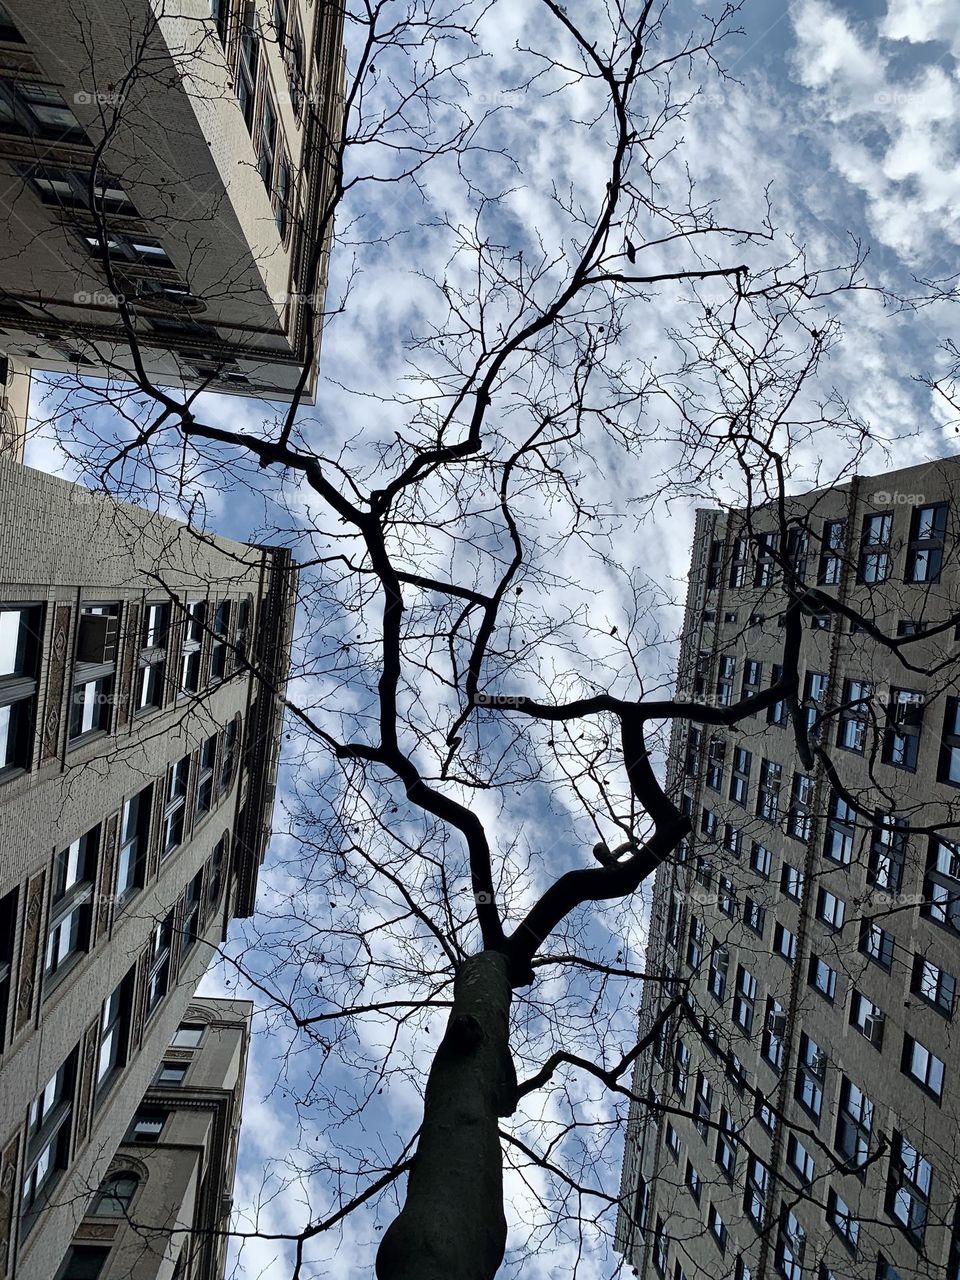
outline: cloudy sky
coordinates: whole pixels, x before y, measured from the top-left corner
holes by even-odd
[[[947,281],[957,270],[960,197],[960,9],[941,0],[861,0],[841,5],[818,0],[745,0],[739,20],[744,30],[717,53],[729,76],[722,80],[702,67],[674,87],[691,102],[662,169],[668,187],[693,174],[700,199],[717,200],[717,220],[728,225],[759,225],[768,189],[777,231],[774,245],[738,251],[761,266],[803,244],[813,265],[828,267],[850,261],[856,240],[868,251],[861,290],[839,298],[833,311],[844,332],[824,363],[812,399],[835,396],[851,419],[867,424],[872,440],[860,473],[928,460],[956,450],[956,424],[921,379],[944,372],[941,346],[955,330],[952,302],[903,311],[883,301],[879,288],[914,297],[919,281]],[[409,345],[445,316],[442,295],[429,275],[458,280],[452,226],[469,227],[476,209],[455,164],[439,162],[417,186],[359,186],[340,215],[329,296],[336,298],[351,280],[350,307],[327,324],[316,407],[303,415],[303,436],[330,454],[358,438],[364,459],[406,422],[408,408],[387,401],[424,358]],[[549,198],[553,184],[592,201],[603,188],[605,155],[597,132],[582,127],[592,104],[589,90],[571,83],[557,93],[557,75],[518,90],[532,68],[524,47],[565,48],[536,0],[493,6],[478,33],[488,57],[463,69],[459,99],[450,100],[450,114],[492,111],[466,174],[489,189],[511,190],[497,204],[490,225],[508,250],[564,243],[567,235]],[[417,1091],[403,1082],[349,1118],[340,1107],[351,1083],[332,1065],[313,1105],[295,1110],[290,1099],[307,1091],[318,1049],[282,1060],[291,1040],[274,1026],[273,1035],[254,1036],[237,1192],[243,1228],[293,1233],[336,1208],[338,1189],[330,1168],[342,1158],[346,1189],[356,1151],[395,1155],[417,1124]],[[693,503],[655,509],[638,546],[638,565],[679,601],[688,558]],[[391,1212],[364,1211],[310,1245],[308,1276],[366,1275],[378,1234]],[[607,1236],[586,1226],[581,1239],[567,1231],[543,1243],[522,1270],[525,1278],[572,1273],[591,1279],[613,1274],[616,1264]],[[668,330],[683,326],[689,299],[671,288],[633,312],[622,348],[630,360],[676,361]],[[262,538],[281,517],[267,476],[256,493],[205,489],[210,523],[238,539]],[[670,460],[652,436],[649,453],[635,459],[636,469],[599,457],[585,484],[610,491],[623,512]],[[557,551],[570,577],[594,577],[605,626],[629,615],[632,592],[582,545]],[[850,448],[839,432],[798,455],[798,485],[849,469]],[[295,839],[280,831],[262,877],[265,903],[285,911]],[[244,1276],[289,1274],[289,1249],[277,1241],[247,1242],[240,1263]],[[642,966],[643,921],[594,920],[600,947],[627,948],[627,961]],[[260,405],[208,396],[210,418],[255,427],[264,413]],[[607,1045],[626,1047],[638,994],[634,988],[606,1016]],[[511,1249],[521,1251],[532,1207],[524,1186],[511,1177]],[[355,1059],[376,1063],[388,1032],[372,1020],[358,1027]],[[676,1],[667,19],[672,30],[685,29],[701,10],[720,13],[719,0]],[[440,1036],[440,1017],[401,1047],[416,1070]],[[620,1148],[616,1136],[595,1146],[609,1194],[616,1194]],[[543,796],[532,795],[509,815],[512,831],[549,813]],[[588,1089],[576,1099],[581,1115],[609,1119],[608,1102]],[[27,460],[52,469],[63,465],[48,440],[39,440]],[[311,507],[299,492],[285,495],[294,519],[309,520]],[[674,650],[664,649],[649,679],[668,678]],[[311,1155],[287,1156],[290,1135],[297,1132]],[[357,173],[388,162],[365,153],[356,162]],[[731,477],[715,475],[706,487],[723,497]],[[286,771],[282,789],[292,810],[295,778]],[[614,661],[589,641],[589,661]],[[210,991],[225,990],[222,969],[207,982]],[[319,893],[308,911],[324,912]],[[664,629],[677,624],[668,607]]]

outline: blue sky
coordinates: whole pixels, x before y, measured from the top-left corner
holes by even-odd
[[[676,88],[692,95],[677,156],[663,160],[668,186],[682,182],[681,156],[723,222],[757,225],[769,185],[777,234],[773,245],[743,254],[761,264],[803,243],[813,264],[829,266],[849,260],[853,236],[869,250],[864,280],[903,293],[956,271],[960,223],[960,9],[939,0],[884,0],[840,5],[818,0],[748,0],[739,18],[745,32],[720,53],[732,80],[701,73]],[[362,1152],[395,1156],[418,1123],[417,1079],[442,1033],[442,1010],[414,1019],[391,1048],[392,1024],[362,1018],[350,1043],[329,1054],[262,1014],[248,1082],[237,1199],[244,1228],[293,1232],[337,1207],[338,1181],[349,1190]],[[440,161],[417,188],[361,185],[339,217],[329,297],[339,297],[354,269],[349,307],[327,325],[316,407],[302,414],[303,437],[329,456],[346,448],[375,475],[376,449],[409,423],[409,405],[383,402],[419,368],[436,377],[438,366],[409,345],[444,317],[442,292],[422,274],[449,262],[445,277],[456,287],[455,228],[470,227],[474,210],[455,164]],[[469,67],[450,114],[495,106],[468,176],[494,189],[512,188],[490,211],[484,227],[511,250],[564,243],[567,233],[548,198],[553,181],[586,197],[603,181],[603,153],[593,133],[574,122],[587,118],[591,97],[575,87],[546,97],[550,79],[518,92],[523,60],[513,46],[547,42],[544,7],[528,2],[492,8],[480,31],[490,57]],[[919,378],[944,369],[939,347],[955,330],[952,302],[900,313],[869,288],[838,298],[832,309],[843,328],[807,404],[833,396],[870,429],[871,443],[857,468],[862,474],[926,460],[956,450],[955,423]],[[635,578],[611,568],[598,539],[556,548],[557,566],[583,586],[581,603],[597,625],[573,631],[582,675],[628,683],[634,678],[609,630],[655,615],[663,635],[675,634],[688,556],[693,502],[656,506],[638,534],[636,499],[675,458],[651,436],[648,452],[627,462],[604,442],[584,469],[583,489],[614,513],[635,554]],[[389,902],[362,903],[345,882],[327,885],[325,865],[308,895],[300,890],[289,861],[304,857],[297,818],[312,776],[301,764],[283,771],[279,831],[262,877],[264,902],[282,917],[253,961],[266,976],[278,954],[306,964],[323,1009],[325,983],[346,983],[330,972],[345,915],[356,925]],[[479,802],[505,864],[525,870],[518,903],[561,866],[580,865],[590,828],[575,808],[535,785]],[[331,535],[307,494],[252,471],[241,480],[198,480],[211,526],[233,538],[262,540],[278,527],[303,560],[324,549]],[[511,1264],[517,1265],[530,1238],[537,1246],[522,1275],[609,1276],[617,1266],[606,1236],[591,1226],[542,1236],[528,1187],[509,1177]],[[299,642],[313,669],[292,691],[340,724],[356,715],[363,688],[340,679],[340,646],[355,624],[348,618],[321,635],[303,614]],[[635,983],[616,986],[595,1017],[584,1016],[585,986],[550,975],[539,986],[547,1004],[576,1013],[583,1047],[612,1057],[627,1047],[639,994]],[[345,1276],[370,1269],[378,1233],[391,1214],[387,1205],[364,1211],[311,1244],[306,1275]],[[690,300],[669,287],[631,315],[620,349],[625,359],[668,363],[676,357],[667,332],[686,323]],[[584,914],[592,953],[642,968],[643,911],[616,907]],[[851,466],[850,437],[836,431],[797,449],[797,487],[828,479]],[[240,1262],[244,1276],[289,1274],[289,1254],[277,1241],[247,1243]],[[587,1139],[605,1172],[605,1188],[616,1195],[620,1153],[618,1131],[603,1126]],[[554,1097],[529,1103],[517,1126],[530,1139],[552,1134],[562,1115]],[[206,396],[204,409],[215,421],[259,425],[263,405]],[[676,651],[666,643],[643,652],[646,687],[669,687]],[[579,1079],[569,1085],[579,1116],[610,1122],[611,1100]],[[519,1004],[518,1039],[532,1060],[552,1028]],[[47,436],[32,445],[27,461],[56,471],[66,465]],[[677,28],[718,2],[679,2],[670,11]],[[733,493],[734,477],[716,473],[699,498]],[[381,1094],[377,1074],[388,1055],[398,1074]],[[454,878],[462,877],[462,855],[453,845],[446,851]],[[319,755],[308,758],[322,788],[329,764]],[[360,1083],[365,1105],[352,1113],[346,1103]],[[404,955],[402,942],[388,936],[383,955]],[[99,410],[100,430],[118,431],[107,410]],[[209,990],[224,990],[222,969],[208,979]],[[400,834],[417,839],[412,820]],[[552,859],[541,859],[545,832]],[[561,606],[545,598],[545,615]],[[516,163],[495,153],[502,144]]]

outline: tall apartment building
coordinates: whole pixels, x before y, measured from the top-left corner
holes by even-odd
[[[232,543],[0,458],[0,1241],[0,1277],[39,1280],[54,1277],[144,1093],[182,1082],[163,1064],[183,1061],[175,1038],[198,982],[232,917],[250,915],[270,829],[285,679],[295,598],[295,569],[286,550]],[[156,1275],[173,1276],[177,1256],[170,1254]],[[110,1264],[105,1279],[129,1274]],[[218,1280],[210,1267],[192,1274]]]
[[[0,352],[39,370],[124,378],[135,366],[128,340],[133,337],[145,373],[161,385],[183,384],[289,401],[305,370],[305,400],[313,395],[332,221],[323,218],[333,186],[332,150],[343,118],[342,4],[299,0],[5,0],[0,5],[0,174],[4,190],[4,275],[0,301]]]
[[[252,1009],[250,1002],[199,998],[190,1003],[163,1057],[155,1079],[142,1100],[94,1195],[87,1200],[85,1213],[55,1280],[107,1280],[108,1276],[130,1280],[157,1280],[168,1275],[180,1280],[217,1280],[224,1275],[227,1247],[226,1229],[231,1209]]]
[[[727,708],[781,678],[787,581],[822,591],[838,608],[805,599],[796,707],[782,700],[725,728],[692,719],[674,722],[667,785],[693,823],[691,837],[657,875],[646,970],[666,980],[644,984],[640,1028],[653,1044],[637,1064],[624,1164],[617,1247],[643,1279],[911,1280],[960,1276],[956,1153],[960,1098],[960,1047],[955,1026],[960,954],[960,578],[960,459],[953,458],[788,499],[782,521],[775,510],[697,512],[677,696]],[[837,774],[836,786],[823,759],[800,746],[822,745]],[[879,640],[872,627],[896,641],[896,652]]]

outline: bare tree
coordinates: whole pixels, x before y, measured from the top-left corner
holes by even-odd
[[[787,548],[797,521],[787,495],[825,434],[843,445],[842,479],[871,434],[819,379],[824,358],[839,339],[843,293],[861,286],[862,254],[820,270],[780,237],[762,189],[754,222],[728,224],[683,166],[683,123],[706,77],[724,78],[721,59],[741,6],[731,3],[688,27],[672,6],[588,7],[582,15],[541,0],[509,51],[511,79],[475,112],[462,105],[500,12],[496,5],[349,5],[345,126],[333,143],[333,178],[317,232],[312,279],[334,216],[343,258],[354,248],[358,273],[394,235],[363,236],[364,193],[388,182],[399,201],[423,194],[429,210],[409,258],[425,307],[406,345],[403,382],[386,386],[375,367],[359,386],[325,363],[332,406],[352,405],[354,427],[327,449],[322,425],[299,404],[256,426],[235,426],[199,395],[156,385],[140,360],[136,304],[118,304],[136,380],[107,424],[88,412],[113,393],[88,384],[51,409],[61,444],[93,480],[120,494],[155,493],[196,510],[208,488],[255,493],[268,505],[262,533],[291,543],[301,564],[299,642],[286,731],[295,768],[283,856],[262,914],[228,963],[267,1000],[270,1026],[287,1029],[280,1085],[301,1116],[301,1144],[285,1161],[291,1184],[321,1174],[332,1199],[295,1238],[298,1277],[316,1239],[362,1205],[403,1197],[376,1254],[380,1280],[486,1280],[499,1272],[506,1246],[504,1163],[541,1204],[520,1254],[555,1232],[581,1243],[585,1222],[610,1219],[621,1203],[606,1174],[621,1141],[633,1063],[675,1017],[703,1027],[667,973],[642,973],[644,885],[682,850],[692,824],[662,767],[673,725],[731,726],[783,702],[803,761],[816,763],[863,821],[873,818],[805,713],[798,661],[804,618],[820,609],[853,620],[910,666],[911,641],[806,584]],[[725,705],[674,693],[679,584],[648,519],[653,511],[706,496],[737,512],[751,555],[773,527],[770,589],[782,603],[781,678]],[[561,102],[571,147],[593,170],[525,197],[537,169],[496,135],[509,100]],[[309,1149],[318,1110],[328,1135],[364,1115],[381,1131],[369,1149]],[[671,985],[656,1025],[636,1038],[637,981]],[[328,302],[327,351],[348,316],[357,275],[341,269]],[[377,1100],[409,1083],[424,1099],[419,1128]],[[91,204],[105,244],[110,221],[91,181]],[[432,1024],[446,1024],[434,1051]]]

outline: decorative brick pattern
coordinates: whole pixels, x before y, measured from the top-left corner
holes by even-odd
[[[37,973],[41,948],[41,928],[43,917],[46,872],[42,871],[29,882],[24,923],[20,973],[14,1028],[15,1035],[28,1025],[33,1014],[37,984]]]
[[[51,636],[48,684],[45,711],[42,726],[41,762],[58,757],[62,734],[64,699],[64,687],[68,660],[71,610],[69,605],[56,605],[54,611],[54,621]]]

